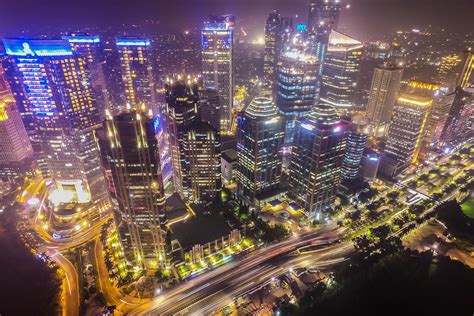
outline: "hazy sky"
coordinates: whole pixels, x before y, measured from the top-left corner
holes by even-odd
[[[12,36],[25,29],[51,27],[58,30],[71,27],[83,27],[89,25],[119,25],[123,23],[136,22],[150,17],[159,20],[162,28],[184,28],[200,25],[208,14],[232,13],[236,15],[238,23],[253,34],[262,33],[265,18],[272,9],[279,9],[283,15],[294,16],[298,13],[301,23],[306,21],[309,0],[146,0],[38,0],[0,0],[0,32]],[[344,3],[350,3],[351,9],[343,10],[340,21],[341,30],[364,39],[378,36],[400,27],[410,28],[415,27],[422,27],[430,23],[465,33],[470,32],[474,29],[474,0],[340,0]]]

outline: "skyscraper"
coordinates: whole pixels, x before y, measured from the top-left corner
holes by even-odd
[[[192,201],[213,201],[216,197],[221,188],[221,171],[220,138],[217,130],[208,123],[199,121],[195,121],[186,127],[184,133],[182,148],[184,158],[182,162],[183,178],[183,189],[186,199]]]
[[[211,88],[218,91],[222,103],[220,107],[220,131],[225,133],[231,131],[233,102],[234,93],[233,88],[233,24],[229,22],[230,19],[215,17],[211,17],[210,21],[205,23],[201,33],[202,61],[202,71],[204,88]]]
[[[95,131],[100,125],[100,119],[92,92],[86,63],[83,56],[74,52],[66,40],[39,40],[3,39],[5,48],[12,61],[7,72],[12,90],[35,151],[36,158],[43,177],[50,183],[50,192],[60,192],[57,197],[73,196],[76,201],[82,203],[91,201],[97,205],[108,202],[108,197],[97,144],[95,140]],[[73,194],[61,194],[68,191]]]
[[[285,145],[291,146],[295,130],[296,119],[307,115],[315,104],[317,99],[317,94],[316,90],[318,74],[320,64],[315,56],[307,52],[302,51],[298,49],[284,51],[280,57],[280,64],[278,68],[278,77],[276,102],[280,113],[285,118]]]
[[[345,151],[347,136],[346,125],[341,122],[334,107],[330,105],[320,104],[313,109],[307,118],[298,121],[293,148],[291,155],[289,185],[288,195],[305,211],[308,216],[318,219],[321,213],[328,210],[335,199],[337,190],[340,183],[342,163]]]
[[[473,86],[474,84],[474,54],[471,49],[468,49],[464,54],[464,61],[462,70],[458,79],[457,86],[458,87],[462,87],[460,88],[465,89]]]
[[[198,119],[199,96],[197,84],[180,80],[176,82],[171,82],[166,85],[166,96],[167,112],[166,125],[168,133],[169,145],[171,159],[173,166],[173,176],[174,190],[179,193],[182,198],[185,198],[183,183],[184,172],[183,167],[185,159],[185,153],[183,150],[183,143],[187,126]]]
[[[0,85],[0,178],[18,178],[30,167],[33,157],[33,151],[27,134],[22,121],[21,116],[16,106],[14,99],[8,90],[1,90],[7,86]],[[0,73],[0,82],[2,80]]]
[[[276,79],[277,53],[277,39],[280,27],[281,22],[280,15],[277,11],[273,11],[267,19],[265,29],[265,44],[264,67],[264,86],[271,89]]]
[[[368,116],[372,136],[384,136],[388,130],[393,108],[396,102],[403,74],[403,68],[388,63],[384,63],[374,69],[367,107],[367,118]]]
[[[386,175],[391,176],[398,174],[412,163],[416,163],[418,159],[428,117],[433,101],[431,97],[418,95],[415,93],[401,93],[399,97],[393,113],[392,121],[388,132],[387,141],[384,154],[391,160],[391,169],[384,172]]]
[[[99,36],[93,36],[82,34],[74,34],[67,36],[62,37],[69,42],[74,51],[80,54],[85,59],[87,67],[86,68],[88,75],[91,79],[92,88],[101,119],[105,119],[105,109],[110,107],[109,95],[106,84],[103,69],[103,60],[101,40]]]
[[[438,68],[438,73],[440,82],[445,85],[453,89],[456,83],[460,68],[462,65],[462,57],[456,54],[452,54],[441,57],[440,64]]]
[[[239,114],[238,123],[238,141],[237,145],[238,157],[238,169],[237,176],[238,192],[241,198],[248,204],[253,204],[257,195],[275,189],[279,186],[281,178],[282,157],[281,148],[283,144],[284,130],[283,119],[278,114],[277,109],[271,98],[260,98],[254,98],[245,110]]]
[[[332,30],[329,37],[329,46],[324,59],[320,96],[320,102],[334,106],[338,112],[344,112],[349,110],[353,110],[353,96],[358,79],[360,61],[363,47],[362,43],[344,34]]]
[[[108,138],[108,153],[115,189],[115,194],[119,207],[116,211],[115,217],[119,234],[125,255],[133,264],[150,268],[164,267],[166,263],[166,252],[165,229],[166,220],[164,210],[165,203],[157,145],[152,119],[138,110],[133,109],[128,112],[124,112],[114,117],[109,112],[104,123]]]
[[[155,108],[155,101],[154,82],[152,70],[152,66],[149,55],[151,42],[147,39],[133,38],[116,38],[116,45],[119,55],[123,89],[124,97],[125,101],[133,107],[139,107],[144,106],[147,108]]]
[[[458,86],[452,94],[454,98],[446,119],[441,136],[442,141],[446,144],[455,144],[460,142],[464,140],[463,134],[462,131],[465,128],[469,128],[469,126],[464,126],[462,125],[469,122],[466,115],[470,114],[469,108],[472,107],[472,103],[474,103],[474,93],[473,89],[464,89]]]
[[[344,182],[353,182],[361,177],[360,171],[363,155],[368,135],[365,129],[366,125],[362,123],[363,118],[357,116],[352,119],[344,117],[342,122],[346,125],[345,128],[347,132],[347,138],[346,147],[342,163],[341,180]]]
[[[220,110],[221,102],[220,97],[218,91],[213,89],[209,88],[204,90],[200,91],[200,116],[202,121],[207,122],[219,131],[220,123]]]
[[[338,25],[339,15],[341,8],[339,0],[315,0],[310,3],[307,28],[309,33],[313,40],[314,52],[323,65],[329,42],[329,37],[332,30],[336,29]]]

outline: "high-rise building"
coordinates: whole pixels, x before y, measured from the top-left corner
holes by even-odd
[[[341,6],[338,0],[315,0],[310,3],[307,28],[311,36],[314,40],[313,42],[315,54],[322,64],[324,63],[325,55],[328,48],[329,39],[331,31],[337,28]]]
[[[474,100],[474,89],[464,89],[458,86],[452,94],[454,98],[446,119],[441,136],[443,143],[448,144],[456,144],[465,140],[465,136],[469,134],[470,127],[469,122],[470,109]]]
[[[452,54],[441,57],[440,64],[438,68],[438,74],[440,82],[445,85],[451,88],[454,88],[460,68],[462,64],[462,57],[457,54]]]
[[[220,109],[221,103],[219,93],[213,89],[209,88],[204,90],[200,91],[200,116],[201,120],[208,123],[219,131],[220,125]]]
[[[91,202],[103,205],[109,201],[97,144],[95,138],[95,131],[100,125],[100,119],[91,87],[89,75],[84,57],[74,51],[66,40],[40,40],[4,39],[3,43],[11,61],[7,73],[12,91],[33,145],[37,162],[43,176],[50,185],[51,194],[57,202],[67,202],[71,199],[81,203]]]
[[[462,70],[458,79],[457,85],[455,86],[463,88],[464,89],[471,87],[474,85],[474,54],[471,49],[468,49],[464,54],[464,62]]]
[[[327,211],[335,200],[337,190],[340,183],[342,164],[345,152],[347,136],[346,125],[341,122],[333,105],[319,104],[313,110],[307,118],[298,121],[293,148],[291,155],[289,185],[288,195],[305,211],[308,216],[319,219],[321,212]]]
[[[116,38],[116,45],[119,55],[123,89],[124,97],[126,103],[130,104],[131,107],[140,107],[145,106],[147,109],[155,107],[155,103],[154,80],[152,70],[152,64],[150,60],[150,47],[151,43],[149,39],[131,38]]]
[[[366,129],[366,125],[362,123],[362,117],[355,117],[351,120],[350,118],[344,118],[342,122],[346,125],[345,128],[347,132],[347,138],[346,147],[342,164],[341,181],[349,183],[359,179],[361,175],[360,170],[366,142],[368,135]]]
[[[23,172],[28,170],[33,159],[33,151],[20,114],[15,104],[15,100],[8,90],[3,90],[7,85],[0,85],[0,178],[17,178],[21,176]],[[0,73],[0,81],[2,81]]]
[[[318,73],[320,64],[315,55],[295,49],[283,52],[280,57],[280,64],[278,68],[278,77],[276,102],[280,113],[285,118],[285,145],[291,146],[295,130],[296,120],[308,114],[315,104],[317,99],[317,90],[316,92]]]
[[[173,178],[174,190],[179,193],[182,198],[186,198],[183,185],[184,173],[183,167],[186,157],[182,147],[185,135],[185,130],[187,126],[198,119],[199,96],[197,83],[188,83],[181,81],[166,84],[166,102],[167,106],[166,125],[168,134],[170,155],[173,167]]]
[[[264,85],[268,88],[272,88],[276,80],[277,53],[277,39],[280,27],[281,22],[280,18],[281,18],[280,14],[276,11],[272,11],[267,19],[265,27],[265,44],[264,67]]]
[[[221,166],[220,139],[218,131],[208,123],[199,121],[195,121],[185,128],[182,146],[182,150],[184,156],[182,168],[183,172],[183,190],[186,199],[192,201],[214,201],[221,188]]]
[[[128,112],[124,112],[114,117],[109,112],[104,123],[108,138],[108,156],[115,188],[115,197],[119,205],[115,217],[119,234],[126,258],[135,265],[151,268],[164,267],[166,263],[166,248],[165,229],[166,219],[164,211],[165,202],[161,174],[160,162],[152,119],[138,110],[133,109]]]
[[[421,96],[417,93],[401,93],[399,97],[393,113],[392,121],[389,128],[385,150],[385,155],[391,159],[392,163],[391,171],[383,172],[388,176],[392,176],[401,172],[412,163],[417,163],[424,134],[428,119],[429,114],[431,110],[433,101],[431,97],[425,96]]]
[[[238,141],[237,145],[238,159],[238,167],[237,178],[238,192],[241,198],[248,204],[253,204],[257,195],[278,188],[281,178],[282,159],[281,148],[283,144],[284,132],[284,123],[282,117],[278,115],[278,111],[272,99],[259,97],[260,98],[254,98],[245,110],[239,114],[238,123]]]
[[[329,37],[329,45],[324,60],[321,83],[320,102],[334,106],[338,112],[343,112],[353,110],[354,100],[354,93],[358,80],[360,61],[363,47],[362,43],[344,34],[332,30]]]
[[[109,95],[106,84],[105,77],[103,70],[103,58],[101,41],[99,36],[93,36],[81,34],[74,34],[67,36],[62,37],[69,42],[74,51],[80,54],[85,59],[87,66],[86,70],[91,80],[92,87],[101,119],[105,119],[105,109],[110,107]]]
[[[220,131],[225,133],[231,131],[232,120],[233,100],[234,96],[233,85],[233,24],[224,18],[212,17],[209,22],[205,22],[204,27],[201,33],[202,61],[202,72],[204,88],[211,88],[218,91],[222,103],[220,107]]]
[[[403,68],[387,63],[385,63],[375,68],[372,79],[367,106],[367,116],[369,120],[371,130],[370,134],[377,137],[385,135],[388,130],[393,108],[396,102],[403,74]]]

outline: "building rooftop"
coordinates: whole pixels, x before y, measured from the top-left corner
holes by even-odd
[[[307,124],[320,125],[327,126],[339,123],[340,119],[338,115],[334,106],[321,103],[315,106],[308,116],[307,121],[301,125]]]
[[[204,245],[209,242],[212,242],[224,236],[229,235],[232,229],[225,217],[216,212],[211,211],[204,206],[198,205],[191,205],[196,214],[196,216],[183,221],[172,224],[170,228],[172,232],[171,240],[178,240],[183,249],[189,249],[198,244]]]
[[[236,162],[238,158],[237,153],[238,152],[234,149],[231,149],[224,151],[221,153],[221,157],[227,161],[231,163],[234,162]]]
[[[271,98],[261,97],[256,97],[250,103],[245,110],[245,114],[246,113],[253,117],[258,118],[270,118],[274,117],[278,115],[277,107]]]
[[[343,33],[332,30],[329,37],[329,46],[328,50],[331,51],[348,51],[362,48],[363,46],[362,42],[359,41]]]

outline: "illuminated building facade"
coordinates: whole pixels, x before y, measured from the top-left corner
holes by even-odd
[[[385,155],[390,157],[395,165],[393,169],[388,175],[398,174],[412,163],[416,163],[418,159],[428,117],[433,102],[432,98],[425,96],[420,96],[414,93],[402,93],[399,97],[393,113],[392,121],[389,128],[385,150]]]
[[[470,129],[472,134],[472,111],[470,110],[474,101],[474,89],[465,89],[458,87],[452,94],[454,98],[447,117],[441,137],[444,144],[456,144],[465,140],[469,135],[469,131]]]
[[[118,38],[115,43],[119,54],[120,64],[124,97],[126,103],[133,107],[139,107],[154,108],[155,104],[154,81],[152,71],[152,66],[149,55],[151,42],[147,39],[131,38]]]
[[[330,105],[318,104],[306,119],[298,120],[291,159],[288,195],[305,211],[308,216],[319,219],[320,214],[328,209],[335,200],[337,190],[340,183],[342,166],[346,145],[347,136],[346,125],[341,122],[334,107]]]
[[[6,81],[5,84],[0,83],[0,178],[17,178],[21,176],[23,172],[27,170],[33,159],[33,150],[30,143],[28,135],[23,125],[23,121],[15,103],[15,100],[8,90],[3,90],[6,86]],[[0,82],[2,77],[0,73]]]
[[[353,121],[349,118],[344,118],[342,122],[345,124],[345,129],[347,132],[347,136],[346,147],[342,164],[341,176],[341,180],[345,182],[352,182],[360,178],[361,164],[368,135],[364,129],[364,126],[359,124],[356,116]]]
[[[221,103],[219,94],[215,89],[208,88],[200,92],[200,116],[202,121],[207,122],[212,126],[218,130],[220,126],[220,109]]]
[[[135,265],[150,268],[164,267],[166,263],[166,246],[164,226],[166,222],[164,211],[165,202],[159,157],[153,124],[153,120],[139,111],[131,110],[112,117],[109,112],[104,123],[108,139],[108,157],[115,188],[115,197],[119,206],[116,211],[115,218],[119,234],[126,258]]]
[[[317,92],[316,90],[320,63],[314,55],[294,49],[282,53],[280,57],[280,64],[278,68],[277,81],[277,94],[276,101],[280,114],[285,118],[285,145],[291,146],[294,137],[296,121],[300,118],[308,114],[315,104],[317,99]]]
[[[170,154],[173,167],[173,178],[174,190],[179,193],[182,198],[185,198],[184,185],[184,174],[183,165],[186,157],[182,147],[185,135],[185,130],[187,126],[198,119],[199,96],[197,84],[191,83],[187,83],[182,81],[166,84],[166,102],[167,106],[166,110],[167,116],[166,121],[168,134]]]
[[[336,29],[338,25],[339,15],[342,6],[339,4],[339,0],[315,0],[310,3],[307,28],[310,34],[314,38],[315,52],[318,59],[323,63],[328,46],[329,38],[332,29]]]
[[[100,157],[94,131],[100,126],[100,119],[91,88],[89,75],[86,62],[80,54],[75,53],[66,40],[39,40],[3,39],[5,48],[12,61],[6,74],[10,74],[9,81],[20,112],[25,112],[22,116],[30,136],[37,162],[43,176],[50,184],[51,196],[67,198],[68,201],[54,199],[56,203],[67,202],[71,199],[81,203],[92,201],[97,205],[105,205],[108,199],[103,172],[100,162]]]
[[[105,118],[105,109],[110,108],[109,93],[108,94],[104,73],[102,67],[102,61],[103,61],[101,40],[99,36],[81,35],[74,34],[69,36],[64,36],[63,39],[67,40],[75,52],[79,53],[85,59],[87,66],[86,70],[91,80],[91,84],[101,120]]]
[[[321,83],[320,102],[334,106],[339,113],[353,109],[353,96],[358,80],[360,61],[363,47],[362,43],[344,34],[332,30],[329,37],[329,45],[324,60]]]
[[[474,86],[474,54],[470,48],[469,50],[465,52],[464,57],[464,64],[457,83],[457,87],[461,87],[462,89],[466,89],[471,87]]]
[[[184,195],[187,200],[194,201],[214,201],[221,188],[221,165],[220,140],[218,131],[207,122],[196,121],[187,126],[184,132],[182,147],[184,158],[182,162]]]
[[[276,68],[278,59],[277,58],[277,40],[280,27],[281,20],[281,16],[277,11],[273,11],[267,19],[265,27],[265,44],[264,67],[264,86],[267,88],[272,88],[276,80]]]
[[[440,64],[438,69],[438,73],[439,79],[442,84],[446,85],[451,88],[454,87],[457,80],[457,77],[460,69],[459,69],[462,64],[462,59],[460,55],[455,54],[452,54],[441,57]]]
[[[367,105],[367,114],[370,124],[371,135],[378,137],[383,136],[387,133],[392,114],[393,108],[396,102],[403,74],[403,68],[391,64],[385,63],[375,68],[373,74]]]
[[[222,132],[229,132],[231,129],[233,101],[234,96],[233,85],[233,28],[227,20],[223,18],[214,17],[204,24],[201,34],[202,62],[202,72],[204,87],[206,89],[211,88],[219,92],[221,102],[220,111],[220,126],[219,130]]]
[[[272,99],[259,97],[253,99],[246,109],[240,113],[238,120],[238,140],[237,147],[238,157],[237,178],[238,194],[247,204],[253,204],[257,195],[276,189],[280,185],[281,177],[282,159],[281,148],[283,144],[284,136],[284,123],[282,117],[278,115],[277,109]]]

